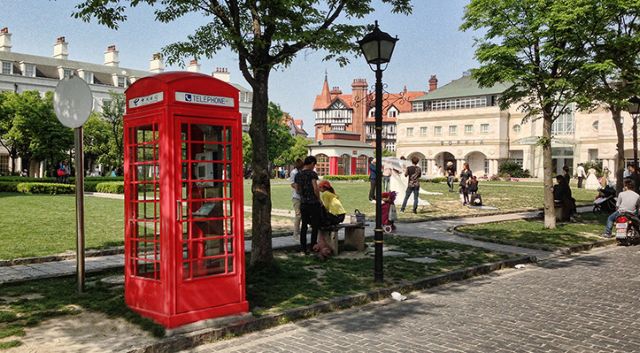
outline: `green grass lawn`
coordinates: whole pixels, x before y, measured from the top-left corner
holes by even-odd
[[[482,196],[484,205],[497,207],[498,211],[488,211],[469,208],[461,205],[459,192],[450,193],[445,183],[440,184],[425,182],[421,182],[421,187],[427,191],[443,193],[441,195],[420,195],[420,197],[430,202],[431,206],[425,207],[419,210],[417,215],[399,213],[400,220],[425,220],[447,216],[458,216],[479,215],[491,212],[509,212],[543,207],[542,182],[502,182],[480,181],[479,191]],[[365,213],[372,219],[375,212],[375,204],[368,201],[369,183],[361,182],[340,182],[336,181],[332,183],[347,212],[352,212],[356,208]],[[272,192],[272,207],[278,209],[291,209],[291,189],[288,182],[281,180],[271,182]],[[573,196],[578,204],[592,203],[597,193],[593,190],[578,189],[574,184],[572,190]],[[245,182],[245,204],[250,206],[251,202],[250,182]],[[412,197],[408,203],[412,205]]]
[[[542,220],[538,219],[491,223],[458,227],[457,230],[470,235],[479,240],[524,246],[530,246],[552,250],[563,247],[584,243],[592,242],[600,239],[608,215],[583,214],[579,216],[579,223],[558,223],[556,229],[550,230],[545,228]]]
[[[0,259],[11,259],[15,258],[50,255],[75,250],[76,238],[75,195],[28,195],[16,193],[0,193],[0,207],[2,211],[0,219]],[[96,197],[85,197],[85,235],[87,248],[101,248],[120,245],[124,244],[124,233],[123,228],[124,220],[123,201]]]
[[[424,239],[388,236],[385,242],[385,246],[404,252],[410,257],[430,257],[436,261],[429,264],[410,262],[398,257],[385,256],[384,263],[385,282],[381,284],[373,282],[373,257],[365,255],[333,258],[323,262],[314,256],[301,256],[293,252],[275,252],[276,265],[270,269],[249,270],[247,278],[247,298],[250,304],[250,310],[257,316],[312,304],[333,298],[362,292],[403,282],[425,278],[429,276],[485,263],[498,261],[513,256],[468,246]],[[104,313],[109,316],[122,317],[157,335],[163,335],[163,329],[129,310],[124,303],[122,287],[102,283],[99,279],[122,271],[109,271],[104,273],[87,275],[87,293],[81,294],[76,293],[75,278],[69,277],[39,280],[18,284],[0,284],[0,349],[20,345],[26,327],[37,325],[47,319],[60,316],[77,314],[83,310],[90,310]]]

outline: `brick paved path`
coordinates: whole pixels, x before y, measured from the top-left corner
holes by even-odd
[[[199,347],[190,352],[496,352],[640,352],[640,309],[640,247],[609,247],[571,258],[547,260],[537,267],[529,266],[523,270],[509,270],[420,292],[410,293],[407,302],[385,301],[286,325]]]

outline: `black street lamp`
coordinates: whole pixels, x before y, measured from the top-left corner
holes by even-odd
[[[358,43],[363,54],[370,67],[376,74],[375,97],[375,119],[376,141],[375,145],[376,157],[376,183],[375,187],[376,191],[376,222],[374,234],[374,246],[375,250],[374,271],[374,278],[375,282],[383,282],[383,257],[382,253],[383,241],[382,216],[382,205],[381,201],[382,187],[382,172],[381,172],[382,160],[382,72],[387,67],[381,68],[381,64],[388,64],[391,58],[396,43],[398,39],[391,37],[388,33],[380,31],[377,20],[375,21],[374,30],[358,42]]]
[[[640,114],[640,98],[637,96],[632,96],[628,101],[628,110],[632,118],[633,145],[634,161],[634,167],[635,173],[638,173],[638,156],[637,121]]]

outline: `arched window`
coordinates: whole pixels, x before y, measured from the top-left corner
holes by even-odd
[[[316,156],[317,162],[316,167],[316,171],[319,176],[328,175],[329,173],[329,158],[327,155],[323,154],[319,154],[317,155]]]
[[[357,158],[356,165],[356,170],[355,174],[362,175],[367,175],[368,173],[368,157],[365,155],[361,155]]]
[[[338,162],[338,169],[337,174],[340,175],[350,175],[351,163],[351,158],[348,154],[344,154],[339,157]]]

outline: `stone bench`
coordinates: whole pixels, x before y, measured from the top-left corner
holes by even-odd
[[[365,248],[365,223],[341,223],[326,230],[320,229],[318,234],[331,249],[334,255],[339,254],[338,245],[338,232],[340,229],[344,229],[345,237],[344,245],[355,249],[362,252]]]

